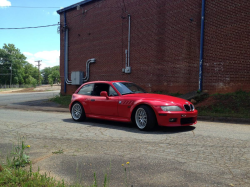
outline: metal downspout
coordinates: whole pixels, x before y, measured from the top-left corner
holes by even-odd
[[[96,59],[94,58],[87,60],[86,65],[86,75],[83,79],[83,82],[87,82],[89,79],[90,74],[89,70],[90,66],[89,68],[90,64],[91,63],[95,63],[96,61]]]
[[[131,30],[131,17],[129,13],[128,15],[128,44],[127,59],[127,67],[131,66],[130,65],[130,44]]]
[[[67,38],[67,34],[66,32],[67,28],[66,19],[66,12],[64,12],[64,92],[65,94],[67,90],[66,89],[67,73],[67,64],[66,66],[67,62],[67,49],[68,51],[67,46],[68,48],[67,44],[67,40],[66,42],[67,39],[66,36]]]
[[[203,88],[203,84],[202,86],[203,80],[203,54],[204,38],[204,30],[205,14],[205,0],[202,0],[202,6],[201,21],[201,29],[200,44],[200,56],[199,71],[199,91],[201,92]]]

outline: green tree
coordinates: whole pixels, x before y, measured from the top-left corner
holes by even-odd
[[[42,70],[41,69],[41,73],[43,78],[43,84],[49,84],[49,82],[48,78],[52,71],[50,67],[47,67]]]
[[[22,78],[23,74],[23,69],[22,67],[27,63],[26,58],[20,51],[18,48],[16,48],[14,44],[4,44],[3,48],[1,49],[0,50],[0,74],[4,74],[5,75],[1,75],[0,84],[20,84],[24,83],[24,79]]]
[[[51,86],[53,86],[53,82],[54,84],[52,75],[51,73],[48,77],[48,81]]]
[[[35,79],[38,80],[38,68],[33,66],[32,64],[26,63],[24,66],[24,77],[23,75],[25,82],[25,84],[31,84],[30,80],[30,76]]]
[[[44,68],[41,72],[43,77],[43,84],[49,84],[53,85],[55,83],[60,83],[60,75],[59,66],[55,66],[51,68],[51,67]]]
[[[59,66],[55,66],[53,68],[52,66],[52,71],[51,75],[52,73],[53,82],[58,84],[59,82],[60,84],[60,67]]]
[[[31,85],[34,87],[36,87],[37,83],[37,82],[36,78],[35,80],[30,74],[26,80],[25,79],[26,84]]]
[[[38,74],[38,68],[34,66],[26,61],[26,57],[22,54],[18,48],[16,48],[14,44],[4,44],[3,48],[1,49],[0,47],[0,84],[33,84],[38,82],[38,75],[42,81],[42,76]]]

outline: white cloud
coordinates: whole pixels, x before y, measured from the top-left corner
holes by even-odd
[[[32,56],[34,54],[27,52],[23,52],[23,54],[27,57],[28,56]]]
[[[52,14],[56,16],[58,15],[56,11],[55,10]]]
[[[54,51],[46,51],[38,52],[33,54],[29,52],[23,52],[23,54],[27,57],[27,61],[35,66],[36,64],[37,66],[37,62],[34,61],[41,60],[42,60],[40,68],[43,69],[46,67],[51,67],[59,65],[59,61],[60,51],[56,50],[52,50]]]
[[[11,6],[11,2],[7,0],[0,0],[0,7],[6,7]]]

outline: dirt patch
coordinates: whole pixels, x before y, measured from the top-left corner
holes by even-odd
[[[53,86],[49,85],[44,85],[36,87],[36,88],[33,90],[37,92],[38,91],[51,91],[60,90],[61,89],[61,85],[55,84]]]

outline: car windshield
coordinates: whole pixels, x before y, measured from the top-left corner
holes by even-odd
[[[113,84],[118,91],[123,95],[127,94],[142,93],[147,93],[146,91],[141,88],[137,85],[133,83],[125,82],[115,82],[117,83],[113,83]]]

